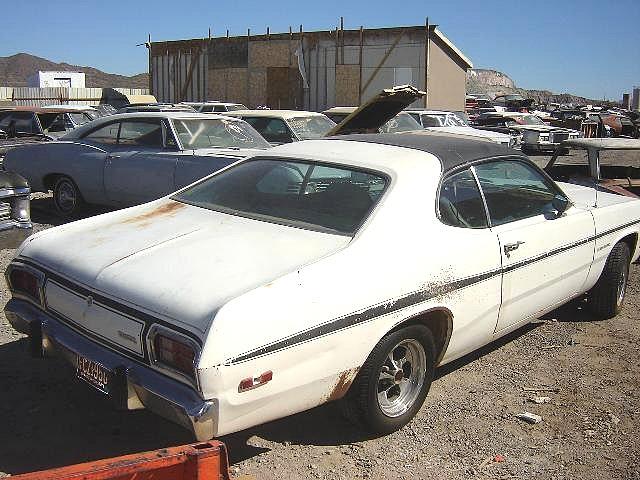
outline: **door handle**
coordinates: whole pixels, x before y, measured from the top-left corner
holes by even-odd
[[[517,250],[520,246],[521,245],[527,243],[524,241],[517,241],[517,242],[505,244],[503,248],[505,254],[507,258],[509,258],[512,251]]]
[[[107,154],[106,159],[116,159],[121,157],[120,155],[114,154]]]

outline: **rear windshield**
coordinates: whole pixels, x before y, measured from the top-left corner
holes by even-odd
[[[303,228],[314,229],[334,233],[351,235],[362,224],[385,189],[388,180],[382,174],[355,170],[342,166],[338,167],[321,164],[277,159],[256,159],[243,162],[174,195],[173,199],[212,210]]]

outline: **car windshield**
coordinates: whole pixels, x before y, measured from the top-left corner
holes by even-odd
[[[76,126],[82,125],[91,121],[91,118],[87,115],[81,112],[70,112],[69,115],[73,121]]]
[[[287,123],[296,136],[302,140],[319,138],[323,137],[336,125],[334,122],[324,115],[315,115],[311,116],[302,116],[289,118],[285,119]]]
[[[407,131],[420,130],[423,128],[410,114],[402,112],[384,124],[380,129],[381,133],[394,133]]]
[[[255,130],[243,121],[226,119],[174,119],[173,123],[183,149],[220,148],[252,148],[263,149],[271,147]]]
[[[332,166],[303,161],[267,158],[244,161],[176,194],[172,197],[176,200],[212,210],[291,226],[341,234],[353,234],[366,218],[383,192],[387,183],[386,178],[381,174],[357,170],[344,166]]]
[[[467,124],[460,118],[456,115],[454,114],[450,114],[446,116],[445,126],[454,127],[467,126]]]

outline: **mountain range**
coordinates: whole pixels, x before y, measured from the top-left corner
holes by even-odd
[[[64,71],[85,72],[86,88],[148,88],[148,73],[143,73],[132,76],[126,76],[107,73],[92,67],[72,65],[65,63],[56,63],[46,59],[25,53],[19,53],[14,55],[0,58],[0,86],[15,87],[27,86],[27,78],[39,71]]]

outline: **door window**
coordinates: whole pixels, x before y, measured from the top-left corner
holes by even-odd
[[[481,164],[474,167],[484,195],[486,200],[492,226],[496,226],[549,212],[552,208],[551,202],[556,194],[560,193],[554,185],[543,175],[533,167],[517,160],[505,160]]]
[[[121,124],[118,143],[124,145],[140,146],[158,148],[162,148],[163,144],[162,135],[162,127],[159,119],[156,121],[151,120],[145,121],[123,121]]]
[[[471,171],[467,169],[459,173],[453,175],[447,178],[443,181],[441,186],[438,204],[440,220],[445,224],[457,227],[476,228],[487,228],[487,220],[483,201],[475,179]]]
[[[93,143],[114,145],[117,144],[118,134],[120,124],[117,122],[113,123],[110,123],[91,132],[83,137],[85,141],[89,141]]]

